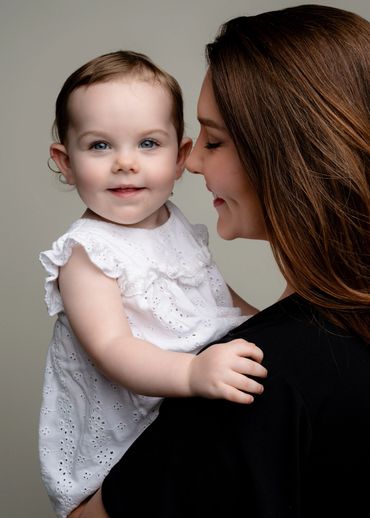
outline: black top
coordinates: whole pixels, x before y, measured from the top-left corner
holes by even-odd
[[[256,315],[218,342],[244,338],[259,345],[264,351],[264,364],[268,370],[264,393],[250,405],[198,398],[164,400],[157,420],[141,435],[103,482],[103,501],[110,518],[140,516],[168,518],[246,517],[251,518],[328,518],[369,516],[370,450],[370,347],[357,337],[347,335],[323,319],[312,306],[297,295],[292,295]]]

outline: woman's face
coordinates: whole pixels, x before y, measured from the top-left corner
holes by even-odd
[[[231,240],[238,237],[254,239],[266,239],[266,232],[260,202],[243,168],[234,143],[226,129],[215,100],[209,71],[208,70],[203,83],[198,103],[198,118],[201,127],[200,132],[193,149],[187,161],[187,168],[190,172],[204,175],[207,189],[214,195],[213,204],[218,213],[217,232],[224,239]]]

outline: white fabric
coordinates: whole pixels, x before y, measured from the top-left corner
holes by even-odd
[[[134,335],[168,350],[196,352],[204,345],[221,337],[231,328],[241,324],[247,318],[240,316],[240,309],[233,308],[229,291],[208,250],[208,234],[205,226],[190,224],[175,205],[167,203],[171,215],[166,223],[155,229],[150,230],[126,227],[110,223],[88,219],[77,220],[64,235],[54,242],[51,250],[40,253],[40,259],[48,275],[45,285],[46,294],[45,298],[49,314],[58,316],[47,355],[39,431],[39,442],[42,477],[58,516],[63,518],[83,500],[100,486],[106,474],[143,430],[156,418],[161,399],[136,395],[110,381],[99,372],[77,341],[63,311],[63,305],[57,284],[59,268],[68,261],[73,246],[78,244],[84,247],[91,261],[108,276],[116,279],[121,289],[123,305]]]

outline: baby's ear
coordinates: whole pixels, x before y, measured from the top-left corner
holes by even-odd
[[[176,179],[180,178],[185,168],[185,163],[187,158],[191,151],[192,147],[192,139],[186,137],[184,138],[183,138],[179,145],[177,161],[176,166]]]
[[[69,155],[67,149],[63,144],[59,143],[53,143],[50,147],[50,156],[57,166],[58,166],[59,170],[64,177],[67,183],[74,186],[75,182],[74,176],[70,166],[70,162]]]

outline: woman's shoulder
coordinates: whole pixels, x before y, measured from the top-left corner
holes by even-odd
[[[295,380],[299,379],[310,383],[316,377],[324,382],[339,376],[354,375],[356,370],[355,364],[360,369],[360,364],[366,364],[370,370],[370,349],[359,336],[337,327],[326,319],[315,306],[298,295],[294,294],[277,302],[249,319],[239,327],[233,330],[225,337],[225,342],[239,337],[255,343],[264,351],[264,363],[270,374],[278,374]]]
[[[280,340],[279,336],[290,337],[305,330],[311,340],[316,337],[321,337],[321,341],[327,339],[333,339],[344,340],[351,339],[361,341],[359,337],[339,328],[327,320],[317,307],[299,295],[295,293],[272,304],[253,316],[241,326],[231,331],[230,336],[242,333],[249,334],[267,334],[279,328],[280,334],[274,336],[275,340]]]

